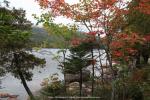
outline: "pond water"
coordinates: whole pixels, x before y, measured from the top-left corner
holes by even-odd
[[[55,73],[58,73],[59,74],[59,78],[62,80],[63,79],[63,75],[59,69],[58,68],[58,62],[54,60],[53,59],[54,55],[51,54],[57,54],[57,51],[60,49],[40,49],[42,50],[35,51],[32,53],[38,57],[43,58],[45,58],[46,62],[46,66],[43,68],[35,67],[35,69],[33,71],[33,76],[32,81],[27,82],[28,85],[32,92],[34,93],[39,90],[40,90],[41,86],[40,85],[43,79],[46,78]],[[28,95],[27,94],[22,84],[21,85],[21,81],[15,78],[10,74],[8,74],[4,77],[3,77],[1,85],[2,87],[2,89],[0,89],[0,92],[11,93],[9,94],[19,95],[18,100],[27,100]],[[103,58],[102,63],[105,63],[105,55],[102,57],[100,58]],[[97,76],[99,73],[100,72],[96,72]],[[98,55],[98,53],[95,53],[95,55]],[[66,53],[69,54],[69,52]],[[89,69],[90,71],[90,66]]]

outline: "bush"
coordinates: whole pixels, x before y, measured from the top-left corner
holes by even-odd
[[[52,96],[56,96],[60,95],[64,93],[64,84],[62,83],[63,82],[58,79],[58,74],[52,74],[54,75],[50,76],[50,78],[48,78],[44,79],[44,80],[41,85],[43,86],[43,87],[41,91],[41,92],[43,95]]]

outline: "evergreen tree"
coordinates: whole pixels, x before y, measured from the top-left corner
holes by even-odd
[[[85,68],[89,65],[91,64],[89,63],[90,57],[91,55],[89,54],[91,49],[89,44],[85,42],[82,43],[77,46],[73,47],[72,47],[68,50],[70,50],[70,55],[69,55],[67,59],[66,57],[66,62],[64,62],[65,66],[64,67],[64,71],[65,73],[78,74],[79,72],[80,76],[80,80],[79,78],[80,82],[79,80],[80,86],[80,96],[82,96],[82,87],[83,75],[82,71],[84,67]]]
[[[31,99],[35,99],[32,93],[27,85],[26,80],[28,81],[32,80],[32,75],[33,75],[31,70],[34,69],[35,66],[42,66],[45,64],[45,60],[43,59],[38,58],[33,55],[31,50],[32,48],[31,46],[32,42],[30,39],[31,33],[32,35],[30,28],[31,30],[31,22],[26,19],[25,16],[25,11],[22,9],[17,9],[13,8],[13,9],[8,8],[8,6],[0,6],[0,47],[0,63],[1,67],[6,71],[4,72],[8,72],[12,73],[12,75],[21,80],[22,83],[28,94],[31,98]]]

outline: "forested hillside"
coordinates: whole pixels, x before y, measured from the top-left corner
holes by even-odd
[[[33,26],[32,29],[32,35],[31,40],[35,43],[33,45],[36,47],[51,48],[62,48],[63,44],[62,44],[65,40],[64,41],[64,37],[60,36],[62,35],[52,34],[48,33],[44,28],[40,27]],[[84,38],[84,34],[82,34],[79,32],[77,33],[75,33],[77,37],[79,37]]]

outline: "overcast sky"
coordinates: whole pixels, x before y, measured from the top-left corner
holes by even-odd
[[[36,14],[39,15],[43,12],[40,8],[40,7],[37,2],[34,1],[36,0],[6,0],[10,2],[10,7],[20,8],[24,8],[22,9],[26,10],[26,16],[28,20],[32,21],[32,23],[36,23],[36,21],[33,17],[32,14]],[[60,17],[56,19],[56,23],[62,23],[67,24],[67,23],[72,21],[65,19],[61,17]],[[65,1],[71,4],[75,3],[79,0],[67,0]]]
[[[26,10],[26,15],[27,19],[33,22],[33,23],[37,23],[36,22],[32,16],[32,14],[35,14],[40,15],[42,10],[41,10],[39,5],[38,4],[38,3],[33,0],[6,0],[10,2],[10,7],[21,8],[25,10]]]

